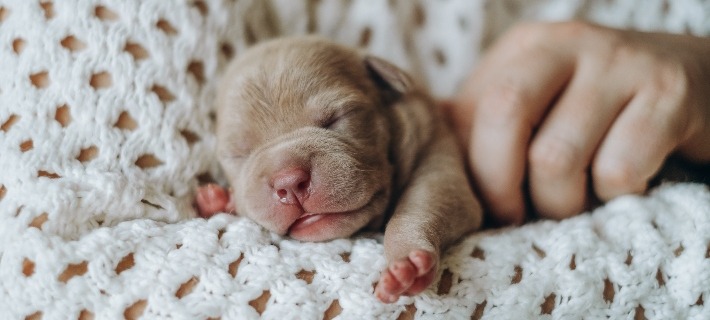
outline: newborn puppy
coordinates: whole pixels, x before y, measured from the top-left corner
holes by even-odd
[[[213,184],[199,189],[196,201],[201,215],[206,216],[234,208],[239,214],[249,217],[271,231],[303,241],[321,241],[349,236],[364,228],[385,228],[384,243],[388,265],[375,290],[377,297],[384,302],[394,302],[402,295],[417,295],[433,282],[442,250],[466,233],[479,227],[481,220],[481,209],[467,181],[462,155],[454,137],[424,90],[416,87],[405,73],[385,61],[315,37],[300,37],[277,40],[260,44],[245,52],[228,66],[217,93],[218,115],[217,119],[218,157],[232,187],[229,193]]]

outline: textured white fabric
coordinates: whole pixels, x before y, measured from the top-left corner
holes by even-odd
[[[368,235],[322,243],[300,243],[272,235],[246,219],[223,215],[208,220],[194,219],[190,204],[194,187],[201,181],[221,177],[214,158],[212,94],[219,74],[228,60],[256,41],[281,34],[316,32],[346,44],[360,46],[399,64],[425,80],[439,97],[451,94],[475,62],[479,51],[516,19],[559,19],[585,17],[611,25],[709,34],[708,1],[478,1],[458,0],[411,2],[355,0],[293,1],[208,0],[200,1],[129,0],[121,1],[81,0],[44,1],[0,0],[0,318],[87,319],[120,319],[137,313],[145,318],[222,318],[321,319],[326,311],[343,319],[394,318],[404,314],[427,319],[456,318],[630,318],[642,313],[647,319],[710,318],[710,258],[710,192],[702,186],[687,184],[663,187],[648,197],[623,197],[592,213],[562,222],[540,222],[520,228],[485,232],[470,236],[443,258],[440,281],[421,296],[386,305],[378,303],[371,292],[384,264],[380,235]]]

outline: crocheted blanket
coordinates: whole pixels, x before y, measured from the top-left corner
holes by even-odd
[[[274,36],[315,32],[349,45],[362,47],[401,65],[429,84],[436,96],[449,96],[476,61],[477,54],[513,21],[523,18],[547,19],[586,18],[613,25],[708,35],[707,2],[690,0],[670,2],[656,1],[399,1],[188,0],[177,3],[160,0],[73,0],[51,1],[0,0],[0,283],[0,319],[42,319],[201,318],[339,319],[605,318],[709,319],[710,309],[705,302],[710,296],[710,192],[704,185],[686,184],[664,185],[644,197],[624,196],[590,213],[560,222],[543,221],[517,228],[484,231],[468,236],[445,254],[436,283],[420,296],[403,298],[391,305],[380,304],[371,292],[385,264],[380,234],[364,234],[324,243],[303,243],[271,234],[247,219],[222,214],[208,220],[194,218],[192,195],[197,184],[222,179],[215,157],[213,92],[225,62],[255,42]]]

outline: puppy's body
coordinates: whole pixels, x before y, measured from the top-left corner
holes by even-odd
[[[238,213],[249,217],[272,231],[304,241],[320,241],[349,236],[366,226],[378,228],[385,224],[385,250],[389,266],[383,273],[375,292],[382,301],[391,302],[403,294],[418,294],[432,282],[441,251],[457,239],[480,225],[481,211],[467,182],[462,157],[455,140],[428,96],[420,89],[414,88],[405,74],[386,62],[317,38],[305,37],[277,40],[261,44],[247,51],[228,67],[218,92],[218,151],[222,166],[233,188],[231,198]],[[203,208],[210,198],[198,196],[198,205]]]

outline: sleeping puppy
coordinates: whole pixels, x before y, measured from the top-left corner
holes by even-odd
[[[394,302],[402,295],[417,295],[433,282],[442,251],[463,235],[479,227],[481,220],[481,209],[467,181],[462,155],[453,135],[434,106],[432,99],[403,72],[385,61],[316,37],[300,37],[275,40],[255,46],[231,63],[225,73],[217,93],[218,115],[217,121],[218,157],[232,188],[230,193],[216,185],[202,187],[195,198],[201,216],[232,210],[250,218],[271,231],[303,241],[322,241],[350,236],[362,228],[385,229],[384,244],[388,265],[375,289],[376,296],[383,302]]]

